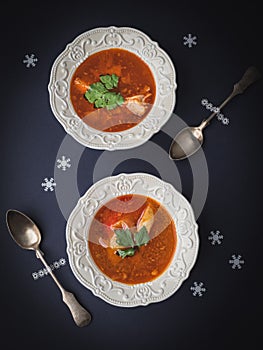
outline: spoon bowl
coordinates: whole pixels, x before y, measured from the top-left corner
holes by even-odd
[[[171,144],[169,152],[169,155],[171,159],[178,159],[176,160],[184,159],[190,156],[194,153],[202,146],[203,142],[203,137],[202,130],[198,127],[187,127],[183,129],[182,129],[176,136]]]
[[[15,242],[23,249],[36,250],[38,249],[41,239],[41,235],[38,228],[32,220],[24,214],[16,210],[8,210],[6,215],[7,225],[10,233]]]

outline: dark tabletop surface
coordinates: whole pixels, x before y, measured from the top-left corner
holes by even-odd
[[[239,80],[248,66],[254,65],[263,71],[262,39],[262,15],[257,2],[249,1],[238,4],[217,2],[187,1],[149,3],[143,2],[103,2],[22,2],[18,5],[9,2],[1,13],[1,121],[1,220],[0,224],[1,240],[1,343],[6,345],[5,349],[126,349],[163,348],[170,344],[173,349],[254,349],[261,344],[262,306],[262,148],[261,144],[262,116],[262,80],[258,81],[243,94],[235,98],[222,112],[221,120],[215,119],[205,131],[205,142],[203,150],[208,171],[208,178],[200,164],[200,154],[179,163],[166,159],[152,161],[151,144],[167,153],[174,131],[174,119],[177,115],[188,124],[196,125],[210,113],[202,101],[205,99],[215,107],[232,91],[233,84]],[[77,167],[77,185],[80,196],[94,183],[94,168],[103,151],[82,148],[72,139],[72,155],[61,153],[60,148],[67,135],[52,113],[47,89],[52,65],[55,59],[76,36],[90,29],[112,25],[134,27],[146,33],[166,51],[174,63],[177,74],[177,100],[173,115],[165,127],[145,144],[127,154],[127,159],[121,158],[113,170],[106,167],[95,178],[122,172],[149,172],[177,186],[177,180],[172,171],[179,174],[182,194],[191,202],[196,213],[199,228],[200,246],[197,260],[188,278],[174,295],[162,302],[128,309],[113,306],[96,297],[77,280],[70,269],[66,249],[65,231],[67,215],[62,213],[55,191],[45,191],[41,184],[53,177],[59,159],[64,155],[70,157],[70,166],[55,179],[60,190],[64,183],[57,181]],[[31,252],[27,252],[15,245],[8,233],[5,221],[5,213],[10,208],[21,210],[30,216],[39,226],[43,235],[41,247],[49,264],[53,264],[56,275],[65,288],[72,291],[83,305],[91,311],[93,318],[89,327],[79,328],[75,326],[55,284],[50,277],[43,275],[43,267]],[[194,189],[202,196],[202,184],[209,186],[204,198],[193,198]],[[195,42],[187,41],[188,33]],[[75,163],[74,152],[80,157]],[[66,210],[74,207],[75,201]]]

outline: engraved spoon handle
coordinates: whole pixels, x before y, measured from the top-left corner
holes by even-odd
[[[235,96],[239,94],[241,94],[253,83],[258,80],[261,76],[261,74],[257,68],[253,66],[250,66],[246,71],[242,77],[234,86],[232,93],[223,101],[219,107],[219,111],[220,110]],[[207,119],[203,120],[200,126],[199,127],[201,130],[205,128],[209,123],[212,119],[218,112],[213,112]]]
[[[251,84],[258,80],[261,76],[260,72],[259,71],[256,67],[252,66],[248,68],[239,82],[234,85],[234,91],[236,95],[239,94],[243,93]]]
[[[91,320],[91,316],[89,312],[81,306],[75,297],[72,293],[65,290],[60,283],[43,257],[42,252],[37,247],[36,252],[36,256],[40,259],[55,282],[59,288],[62,294],[62,297],[63,301],[68,307],[77,326],[81,327],[85,326],[89,324]]]
[[[81,327],[85,326],[89,324],[91,320],[91,316],[89,312],[81,306],[75,297],[74,294],[63,289],[62,294],[64,303],[67,305],[71,312],[73,318],[77,326]]]

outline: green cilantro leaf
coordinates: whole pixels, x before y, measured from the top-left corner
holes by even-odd
[[[114,87],[112,79],[110,75],[103,75],[105,76],[100,76],[100,79],[101,81],[109,91],[111,89]]]
[[[128,229],[118,229],[114,231],[117,237],[116,241],[120,246],[129,247],[134,247],[134,242],[133,240],[131,231]]]
[[[140,246],[145,245],[149,242],[150,238],[147,230],[145,226],[143,226],[135,235],[135,241],[137,246]]]
[[[100,79],[103,84],[110,83],[111,81],[112,80],[110,75],[108,74],[106,75],[104,75],[100,76]]]
[[[101,93],[95,89],[91,88],[90,89],[86,91],[85,96],[85,97],[90,103],[94,103],[98,98],[101,98]]]
[[[124,103],[124,99],[122,95],[119,93],[117,94],[116,95],[116,101],[117,105],[120,105]]]
[[[119,77],[114,74],[110,75],[108,74],[100,76],[100,81],[95,83],[91,84],[89,88],[84,95],[87,100],[91,103],[93,103],[96,108],[105,108],[105,107],[109,110],[113,109],[123,104],[124,100],[123,96],[119,93],[113,91],[109,91],[118,86]]]
[[[124,102],[124,98],[118,92],[118,94],[114,92],[109,92],[105,94],[104,97],[106,105],[105,105],[108,110],[114,109],[115,108],[119,105],[120,105]]]
[[[118,249],[118,251],[117,249],[118,254],[120,257],[125,258],[127,256],[133,256],[135,253],[135,248],[129,248],[125,250]]]
[[[129,249],[118,249],[117,251],[119,255],[123,258],[127,256],[131,256],[135,255],[136,247],[139,247],[148,243],[150,239],[150,237],[147,230],[145,226],[143,226],[139,231],[134,234],[134,239],[132,232],[128,229],[118,229],[114,230],[115,233],[117,237],[116,240],[117,244],[118,244],[124,247],[126,247]]]
[[[107,88],[100,82],[96,82],[92,84],[91,84],[90,88],[93,89],[94,89],[101,93],[105,93],[107,92]]]
[[[111,77],[113,86],[116,87],[118,86],[119,77],[117,75],[113,74],[112,75]]]
[[[100,97],[96,99],[94,103],[94,104],[96,108],[102,108],[106,106],[106,105],[105,101],[103,97]]]

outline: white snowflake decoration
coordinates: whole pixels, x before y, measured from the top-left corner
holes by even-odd
[[[188,36],[185,36],[183,37],[184,41],[184,45],[186,45],[190,48],[192,48],[192,46],[197,44],[196,39],[197,41],[197,37],[196,36],[192,36],[192,34],[188,34]]]
[[[40,277],[43,277],[44,275],[44,271],[43,270],[39,270],[38,273]]]
[[[222,122],[224,125],[228,125],[229,123],[229,119],[225,117],[226,118],[223,118]]]
[[[66,264],[66,259],[65,258],[61,258],[59,261],[59,263],[62,267],[63,266]]]
[[[229,122],[229,118],[225,117],[224,116],[222,113],[217,113],[217,119],[223,123],[221,124],[228,125],[230,121]]]
[[[57,159],[57,168],[62,169],[60,170],[66,171],[68,167],[69,169],[71,166],[70,162],[70,158],[66,158],[64,155],[60,158],[62,159]]]
[[[223,125],[229,125],[230,121],[229,118],[225,117],[218,107],[213,106],[213,104],[206,99],[205,98],[201,100],[201,104],[208,110],[214,113],[216,113],[216,118],[217,116],[218,121],[221,121]]]
[[[44,189],[44,191],[54,191],[54,186],[55,188],[56,184],[54,181],[54,178],[51,177],[50,179],[46,178],[45,177],[44,182],[43,181],[41,185]]]
[[[229,260],[229,263],[232,264],[232,269],[240,269],[243,267],[240,265],[244,264],[244,260],[241,260],[242,256],[241,255],[237,255],[237,257],[234,253],[232,256],[232,259]]]
[[[34,67],[36,66],[36,62],[38,61],[38,57],[37,59],[34,54],[31,54],[30,57],[27,53],[25,56],[25,59],[23,61],[24,65],[25,63],[27,68]]]
[[[36,280],[39,278],[41,278],[47,275],[52,271],[61,267],[66,265],[66,259],[64,258],[60,258],[59,261],[55,261],[46,268],[40,270],[36,272],[33,272],[32,275],[33,279]]]
[[[202,287],[204,286],[204,283],[202,282],[195,282],[194,281],[193,286],[190,287],[190,290],[193,291],[193,296],[197,296],[197,294],[200,298],[202,296],[205,291],[206,293],[206,288]]]
[[[209,236],[208,239],[209,240],[210,240],[212,245],[215,245],[217,243],[219,246],[222,242],[223,236],[220,232],[219,230],[214,231],[216,232],[212,231],[211,231]]]

